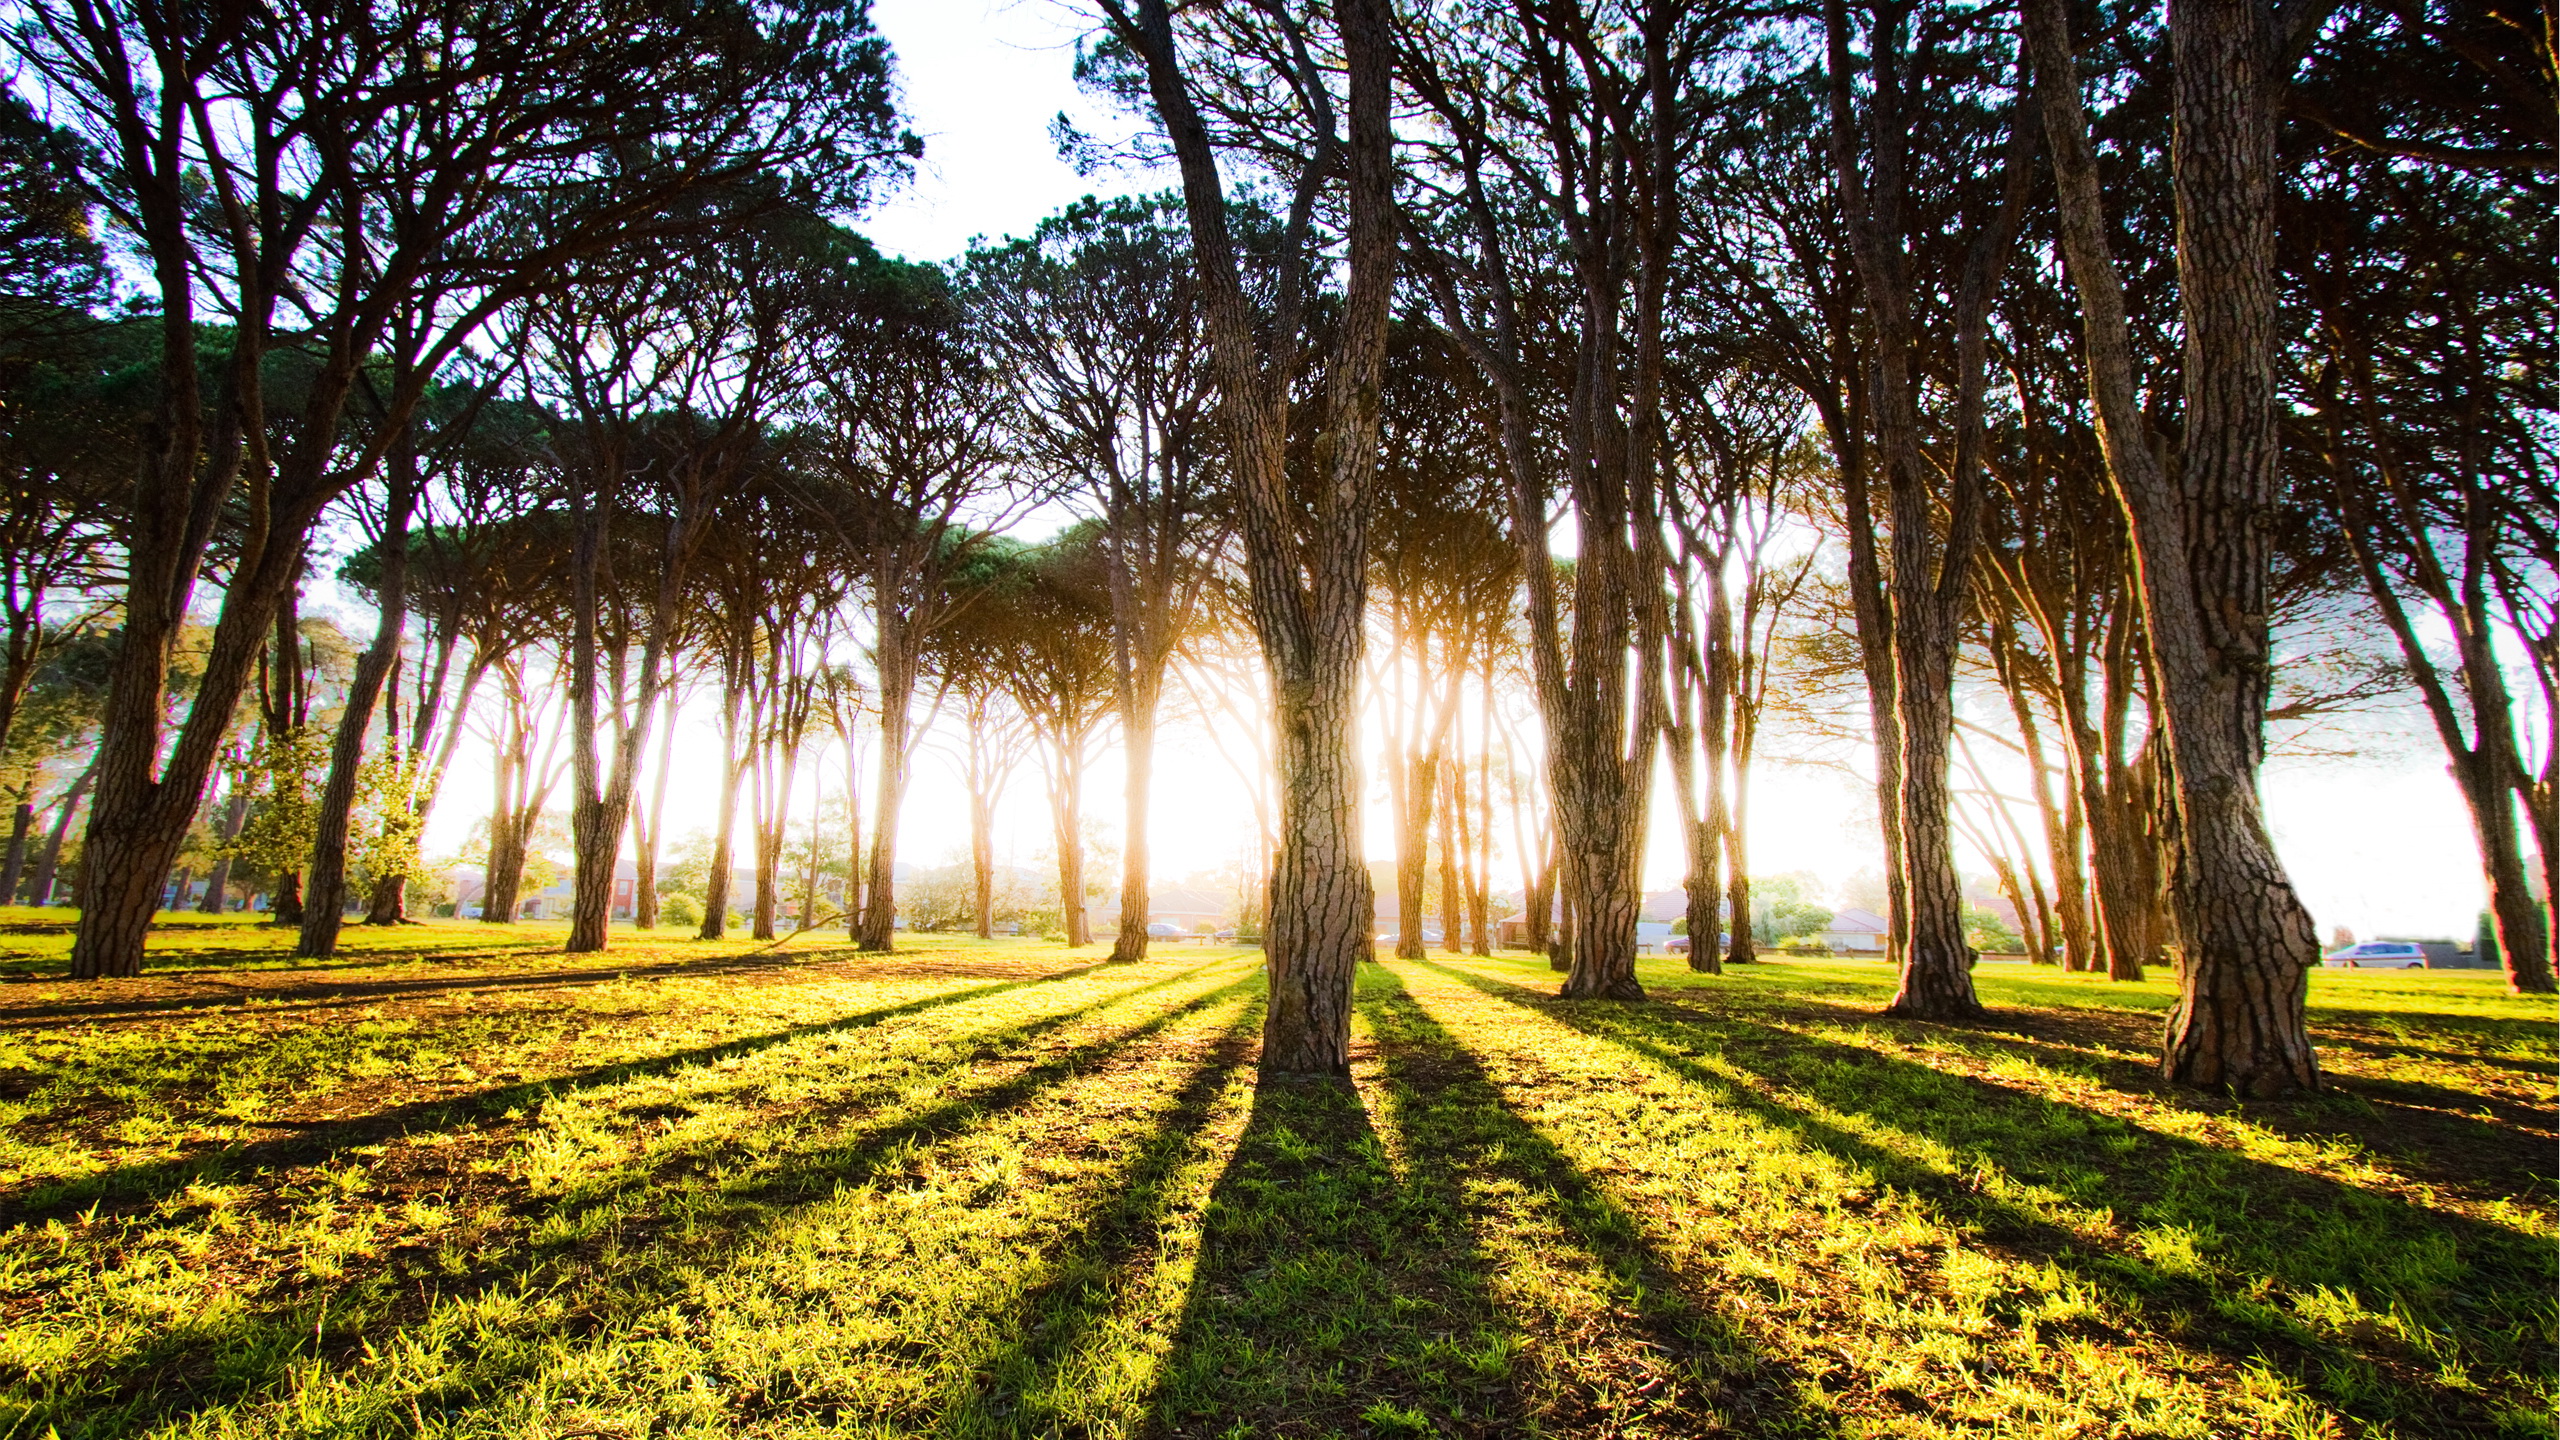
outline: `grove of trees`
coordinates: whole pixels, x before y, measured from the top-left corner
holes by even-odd
[[[2473,820],[2496,949],[2516,990],[2554,989],[2553,866],[2560,861],[2560,482],[2554,482],[2554,62],[2549,12],[2497,0],[2178,0],[2178,4],[1553,0],[1202,5],[1096,0],[1076,76],[1129,122],[1122,139],[1055,132],[1080,165],[1171,173],[1168,193],[1086,201],[941,264],[879,254],[860,217],[915,164],[893,57],[859,5],[333,3],[242,10],[15,0],[0,154],[0,784],[12,813],[0,901],[77,899],[76,977],[133,976],[172,872],[210,877],[207,909],[255,885],[317,960],[351,922],[399,924],[429,871],[421,840],[465,746],[489,754],[483,916],[513,924],[532,868],[568,856],[570,952],[606,949],[616,866],[635,866],[638,925],[840,924],[859,950],[888,950],[902,917],[900,815],[920,764],[950,764],[970,797],[969,876],[931,904],[986,935],[998,909],[997,805],[1036,774],[1049,804],[1057,932],[1128,962],[1147,953],[1159,735],[1205,723],[1253,785],[1251,915],[1270,978],[1263,1067],[1340,1073],[1382,901],[1363,843],[1372,789],[1392,813],[1394,947],[1490,950],[1508,896],[1569,997],[1636,1003],[1639,889],[1656,807],[1677,819],[1693,969],[1750,963],[1777,932],[1750,875],[1751,775],[1773,746],[1830,747],[1873,787],[1898,1015],[1970,1022],[1981,921],[1959,866],[1988,865],[2036,959],[2122,979],[2176,976],[2161,1073],[2252,1097],[2320,1085],[2303,1000],[2323,946],[2271,835],[2259,774],[2290,725],[2382,703],[2423,714]],[[716,826],[698,855],[667,835],[674,734],[683,713],[717,718]],[[360,634],[306,616],[324,590],[369,609]],[[660,914],[661,875],[700,872],[700,908]],[[1092,847],[1116,811],[1116,876]],[[1110,750],[1123,793],[1086,790]]]

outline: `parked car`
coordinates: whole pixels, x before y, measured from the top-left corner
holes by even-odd
[[[1187,938],[1191,932],[1181,925],[1168,922],[1152,922],[1147,927],[1147,933],[1152,938]]]
[[[2367,942],[2332,951],[2323,957],[2323,965],[2332,968],[2425,968],[2426,958],[2422,949],[2417,943],[2401,942]]]

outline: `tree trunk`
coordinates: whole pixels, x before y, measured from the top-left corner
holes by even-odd
[[[731,903],[736,813],[741,785],[748,763],[744,748],[754,742],[740,736],[740,718],[745,678],[739,661],[733,656],[726,675],[721,732],[722,768],[710,872],[707,878],[704,911],[697,938],[715,941],[724,937]]]
[[[270,923],[280,927],[299,927],[305,917],[307,908],[304,897],[302,875],[299,869],[288,869],[280,877],[275,891]]]
[[[1138,23],[1120,32],[1146,64],[1150,89],[1179,163],[1240,514],[1252,618],[1272,678],[1281,836],[1265,950],[1269,987],[1260,1064],[1265,1073],[1347,1074],[1352,991],[1358,964],[1370,951],[1374,900],[1361,846],[1355,696],[1364,636],[1367,534],[1377,460],[1380,392],[1397,248],[1391,108],[1393,33],[1387,0],[1342,0],[1335,6],[1348,81],[1347,134],[1334,169],[1346,173],[1347,281],[1333,320],[1322,414],[1313,449],[1320,471],[1312,523],[1300,514],[1288,473],[1290,391],[1302,381],[1297,363],[1274,364],[1273,349],[1293,357],[1302,339],[1294,318],[1270,347],[1244,290],[1213,143],[1182,73],[1166,0],[1140,0]],[[1308,208],[1326,171],[1313,169],[1301,181]]]
[[[911,718],[909,714],[914,681],[913,659],[906,652],[906,628],[890,613],[895,601],[883,601],[876,650],[879,673],[881,750],[878,763],[866,899],[856,937],[857,949],[868,952],[893,951],[896,913],[894,878],[898,821],[909,773]]]
[[[1274,877],[1271,924],[1265,946],[1270,980],[1270,1007],[1264,1030],[1263,1070],[1284,1073],[1347,1074],[1351,1001],[1357,966],[1373,955],[1374,892],[1363,855],[1359,773],[1351,738],[1356,726],[1357,640],[1335,647],[1330,675],[1274,677],[1282,845]]]
[[[2317,935],[2273,848],[2256,790],[2270,658],[2267,518],[2274,511],[2276,467],[2274,243],[2276,38],[2268,13],[2252,0],[2176,0],[2170,18],[2175,121],[2172,148],[2181,311],[2185,323],[2183,464],[2174,482],[2152,456],[2136,409],[2131,350],[2063,9],[2056,0],[2035,0],[2027,6],[2030,46],[2041,74],[2069,269],[2082,301],[2085,357],[2103,453],[2131,533],[2177,833],[2170,875],[2182,992],[2168,1022],[2161,1073],[2178,1082],[2261,1096],[2320,1086],[2304,1008],[2308,970],[2318,963]]]
[[[405,893],[408,876],[401,874],[381,876],[371,888],[364,923],[373,926],[386,926],[406,923]]]
[[[1453,956],[1465,953],[1462,877],[1465,869],[1463,831],[1465,763],[1462,757],[1442,765],[1444,780],[1440,802],[1440,828],[1442,948],[1443,952]]]
[[[330,958],[334,953],[344,918],[348,865],[348,839],[366,732],[405,638],[408,527],[416,484],[414,447],[405,438],[390,457],[384,533],[376,548],[382,559],[376,631],[368,648],[358,657],[332,744],[331,761],[317,807],[316,834],[310,867],[309,900],[295,952],[301,958]]]
[[[1398,926],[1394,954],[1401,959],[1422,959],[1426,953],[1423,937],[1428,876],[1428,851],[1437,789],[1439,756],[1436,747],[1417,754],[1391,756],[1389,762],[1400,770],[1396,862]]]
[[[92,763],[73,783],[60,802],[62,808],[49,835],[30,888],[29,903],[40,906],[50,903],[63,850],[82,801],[86,797],[97,771],[97,761],[93,759]]]
[[[1092,943],[1087,912],[1081,827],[1082,739],[1054,735],[1051,739],[1055,771],[1051,778],[1050,795],[1057,861],[1062,928],[1067,946],[1076,947]]]
[[[202,914],[223,914],[227,898],[226,892],[233,862],[227,853],[218,853],[209,873],[206,891],[199,908]],[[219,832],[221,844],[226,847],[237,838],[245,824],[249,803],[246,794],[235,786],[231,792],[225,806]]]
[[[1162,676],[1159,668],[1152,677],[1139,675],[1132,702],[1122,707],[1125,765],[1123,870],[1117,935],[1109,959],[1117,963],[1144,959],[1148,945],[1151,858],[1149,827],[1157,702]]]
[[[13,808],[11,830],[5,861],[0,861],[0,904],[16,905],[20,882],[24,875],[28,849],[28,838],[32,827],[35,808],[33,802],[22,800]]]
[[[676,687],[671,678],[660,740],[660,749],[650,797],[645,807],[634,804],[635,891],[634,920],[635,929],[655,930],[659,916],[659,897],[657,893],[657,862],[664,838],[667,787],[671,769],[677,700]]]

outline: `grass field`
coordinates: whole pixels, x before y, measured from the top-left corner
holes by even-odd
[[[816,936],[778,946],[618,937],[606,957],[560,957],[558,926],[355,928],[339,963],[294,967],[289,935],[225,920],[166,927],[141,980],[64,982],[57,915],[0,910],[0,1435],[455,1435],[583,1440],[667,1435],[1238,1436],[2549,1436],[2554,1408],[2554,1010],[2478,973],[2318,973],[2313,1018],[2334,1088],[2302,1101],[2242,1104],[2163,1089],[2150,1067],[2169,988],[1985,966],[1991,1024],[1968,1030],[1874,1019],[1891,977],[1876,963],[1766,963],[1717,979],[1646,961],[1652,1004],[1562,1003],[1542,961],[1438,959],[1365,968],[1352,1083],[1253,1083],[1261,988],[1256,955],[1180,946],[1128,967],[1042,943],[911,939],[897,956],[858,956]]]

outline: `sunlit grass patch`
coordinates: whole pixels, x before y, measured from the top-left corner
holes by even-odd
[[[2530,1161],[2538,1052],[2506,1027],[2531,1008],[2480,994],[2394,1011],[2353,990],[2317,1023],[2391,1052],[2339,1047],[2337,1094],[2270,1107],[2164,1091],[2141,1048],[2157,1011],[2078,977],[1986,978],[1997,1018],[1979,1029],[1881,1023],[1882,967],[1776,964],[1709,979],[1649,961],[1650,1005],[1558,1003],[1542,961],[1364,966],[1349,1081],[1257,1081],[1258,956],[1182,945],[1132,967],[1040,942],[903,937],[896,956],[858,956],[827,935],[777,945],[618,933],[606,956],[560,957],[555,934],[450,924],[371,934],[347,965],[306,971],[237,957],[251,942],[220,932],[133,982],[0,984],[0,1435],[955,1435],[959,1436],[2490,1435],[2548,1430],[2552,1320],[2548,1160]],[[2482,1155],[2542,1166],[2537,1179],[2484,1172]]]

